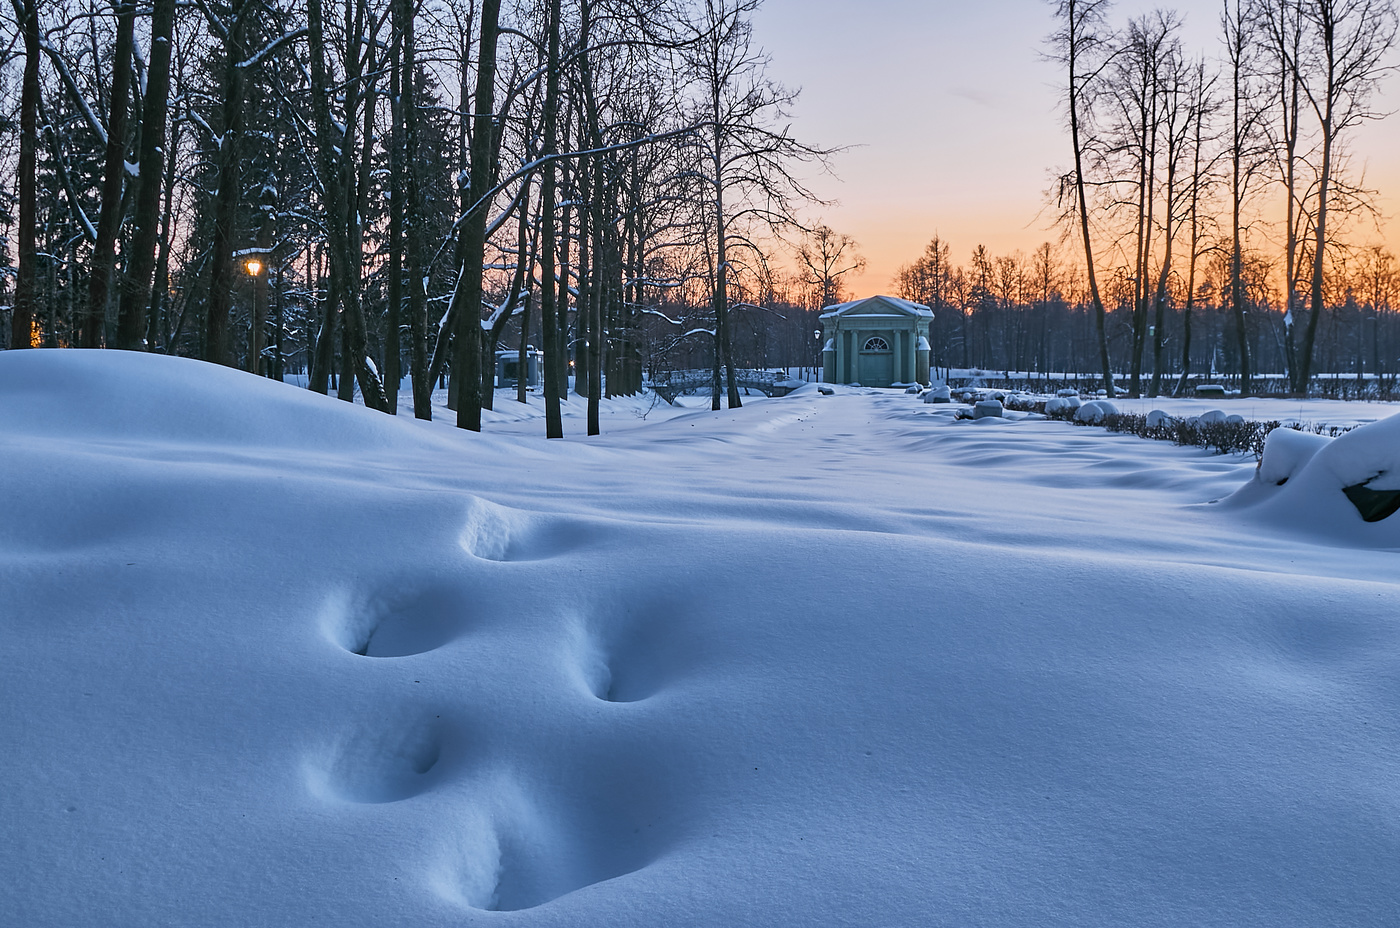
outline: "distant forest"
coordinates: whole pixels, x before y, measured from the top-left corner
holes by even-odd
[[[1218,41],[1208,50],[1186,47],[1179,13],[1163,9],[1115,22],[1109,0],[1054,0],[1057,27],[1046,49],[1060,67],[1066,142],[1061,170],[1048,199],[1061,228],[1063,253],[1047,244],[1030,256],[989,257],[981,247],[959,268],[938,239],[898,276],[900,294],[951,313],[932,341],[944,363],[1037,370],[1096,370],[1113,393],[1115,382],[1134,396],[1177,390],[1194,374],[1227,375],[1246,396],[1260,387],[1301,394],[1316,386],[1314,373],[1348,373],[1392,394],[1400,361],[1400,328],[1395,315],[1400,274],[1394,255],[1379,244],[1375,198],[1350,151],[1357,126],[1387,114],[1380,88],[1392,72],[1398,19],[1392,0],[1219,0]]]
[[[750,24],[760,0],[218,0],[11,0],[0,14],[0,347],[118,347],[206,359],[393,411],[406,376],[417,416],[432,417],[431,390],[447,382],[458,425],[476,430],[493,399],[496,354],[542,350],[547,432],[561,435],[560,401],[571,387],[590,402],[590,432],[602,397],[635,392],[661,370],[712,370],[712,406],[741,404],[737,369],[819,366],[819,310],[847,298],[846,279],[865,265],[853,240],[808,217],[822,206],[801,181],[832,153],[790,133],[792,91],[771,78]],[[1223,7],[1224,56],[1191,57],[1170,12],[1112,25],[1106,3],[1064,0],[1051,47],[1065,69],[1066,168],[1051,198],[1065,237],[1029,255],[992,257],[979,247],[961,267],[937,239],[891,283],[899,294],[931,306],[934,365],[1039,372],[1094,371],[1135,392],[1170,391],[1183,371],[1229,375],[1248,392],[1262,373],[1287,375],[1290,390],[1307,390],[1319,370],[1396,378],[1395,258],[1363,242],[1370,197],[1345,156],[1350,130],[1367,117],[1396,33],[1393,5],[1379,0],[1228,0]]]

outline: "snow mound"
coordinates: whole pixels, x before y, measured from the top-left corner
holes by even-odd
[[[1260,518],[1351,545],[1400,549],[1400,424],[1400,414],[1354,430],[1334,439],[1279,428],[1270,433],[1255,477],[1230,498],[1231,505],[1253,510]]]
[[[286,384],[206,362],[149,353],[100,350],[31,350],[0,352],[0,430],[12,435],[25,434],[41,437],[83,435],[85,439],[188,445],[259,446],[337,452],[404,447],[404,443],[436,443],[426,432],[405,421]]]

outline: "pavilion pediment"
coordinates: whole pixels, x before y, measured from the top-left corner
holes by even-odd
[[[933,314],[928,307],[898,298],[882,296],[877,296],[827,307],[821,315],[822,319],[874,318],[895,319],[931,318]]]

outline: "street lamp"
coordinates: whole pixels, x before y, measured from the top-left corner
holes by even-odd
[[[258,375],[262,374],[261,362],[264,345],[264,335],[263,328],[266,315],[265,305],[266,297],[266,282],[263,272],[265,265],[259,256],[253,255],[245,261],[245,269],[253,280],[254,290],[253,310],[250,325],[248,371]]]

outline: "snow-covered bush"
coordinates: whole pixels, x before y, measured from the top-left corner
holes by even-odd
[[[1074,413],[1074,421],[1085,424],[1101,424],[1106,417],[1119,415],[1119,411],[1114,404],[1106,400],[1092,400],[1081,405]]]
[[[991,418],[1003,418],[1004,408],[1001,402],[995,399],[980,400],[975,404],[973,414],[973,419]]]
[[[1153,429],[1165,427],[1170,423],[1174,421],[1174,418],[1165,412],[1159,409],[1154,409],[1149,412],[1146,417],[1146,426]]]
[[[1297,473],[1322,448],[1329,444],[1333,439],[1320,435],[1289,428],[1279,428],[1270,432],[1266,439],[1255,479],[1262,483],[1281,486]]]
[[[929,404],[951,403],[951,389],[945,384],[941,384],[932,387],[924,393],[923,398],[924,403]]]

